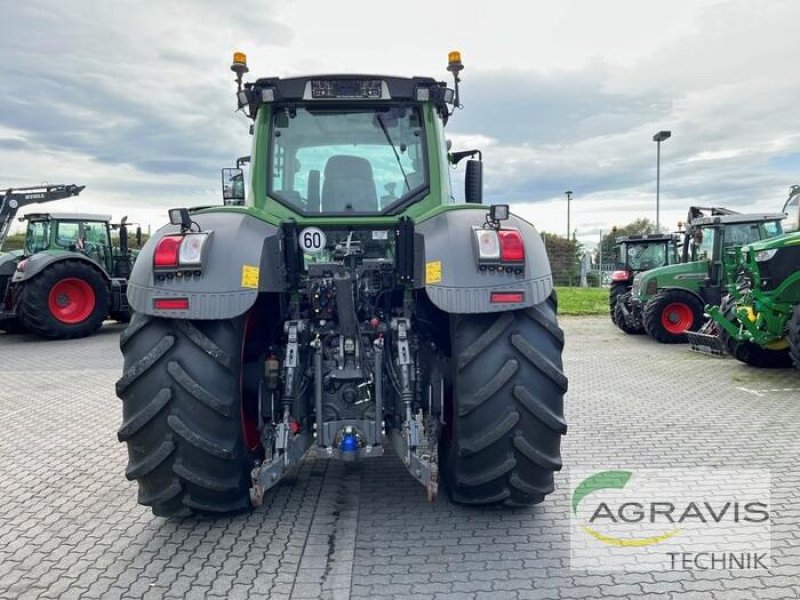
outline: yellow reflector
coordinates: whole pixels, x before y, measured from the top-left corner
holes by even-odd
[[[245,53],[241,52],[234,52],[233,57],[233,63],[238,63],[246,65],[247,61],[247,58]]]
[[[448,63],[451,64],[460,63],[461,61],[461,55],[459,51],[451,51],[448,55]]]

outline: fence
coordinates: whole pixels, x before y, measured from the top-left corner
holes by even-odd
[[[586,282],[588,287],[606,287],[610,285],[610,278],[614,268],[613,262],[609,262],[604,255],[602,265],[598,264],[595,257],[589,252],[589,257],[585,258],[586,253],[579,242],[543,232],[542,237],[549,258],[555,286],[580,286],[582,269],[586,268]],[[585,260],[586,266],[581,265]]]

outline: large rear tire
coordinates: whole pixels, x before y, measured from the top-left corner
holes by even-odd
[[[106,280],[98,270],[87,263],[75,260],[66,260],[47,267],[32,279],[22,283],[17,303],[19,316],[24,326],[41,337],[56,339],[69,339],[87,336],[99,329],[109,313],[109,289]]]
[[[118,432],[119,440],[127,443],[129,456],[126,478],[139,482],[138,502],[151,507],[156,516],[181,517],[194,513],[222,513],[239,512],[250,508],[250,475],[257,453],[245,443],[241,398],[244,326],[244,318],[221,321],[166,320],[136,313],[119,341],[125,359],[123,375],[116,385],[116,393],[123,401],[123,422]]]
[[[562,365],[563,334],[557,323],[555,297],[531,308],[511,312],[454,316],[451,320],[451,347],[450,376],[440,459],[443,479],[454,502],[468,504],[503,504],[513,506],[533,505],[540,502],[554,489],[553,473],[561,469],[560,442],[567,429],[563,414],[563,396],[568,388]]]
[[[643,310],[643,323],[645,331],[658,342],[671,344],[688,342],[685,331],[696,331],[702,326],[704,318],[703,313],[704,307],[700,300],[690,292],[678,289],[669,289],[659,292],[648,301]]]
[[[787,340],[789,344],[789,350],[790,356],[796,368],[800,370],[800,304],[796,304],[793,308],[793,314],[789,321],[788,326]]]
[[[616,309],[618,298],[627,292],[631,289],[631,285],[626,282],[613,282],[609,289],[609,309],[611,321],[618,325]]]

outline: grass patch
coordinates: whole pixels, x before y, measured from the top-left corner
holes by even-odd
[[[558,302],[558,313],[562,315],[608,315],[608,304],[609,292],[607,288],[556,287]]]

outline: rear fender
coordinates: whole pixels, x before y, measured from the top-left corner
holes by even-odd
[[[541,236],[532,224],[514,215],[502,223],[503,228],[518,228],[522,235],[525,247],[525,264],[522,273],[480,270],[475,254],[472,226],[482,226],[486,221],[487,207],[481,207],[474,210],[457,210],[447,211],[415,225],[415,231],[424,237],[425,267],[423,277],[425,291],[434,305],[447,313],[482,313],[506,311],[529,307],[543,302],[551,294],[553,286],[550,265]],[[491,303],[491,292],[517,292],[523,292],[523,301],[516,303]]]
[[[56,263],[66,261],[72,261],[83,262],[91,266],[100,273],[107,281],[111,281],[109,275],[97,262],[78,252],[57,250],[51,251],[41,252],[28,257],[19,262],[12,278],[12,283],[16,284],[23,283],[32,279],[41,273],[47,268]]]
[[[255,303],[259,292],[276,292],[285,290],[285,277],[277,227],[245,214],[228,212],[193,214],[192,219],[202,230],[211,232],[205,254],[201,276],[162,279],[156,276],[153,267],[153,255],[158,242],[166,235],[180,233],[180,226],[168,225],[158,230],[142,248],[134,264],[128,284],[128,301],[133,310],[150,315],[184,319],[228,319],[243,314]],[[189,310],[167,310],[155,308],[155,299],[186,298],[189,304]]]
[[[0,253],[0,276],[10,278],[12,277],[22,256],[22,251],[13,251],[6,253]],[[2,293],[1,289],[0,293]]]

